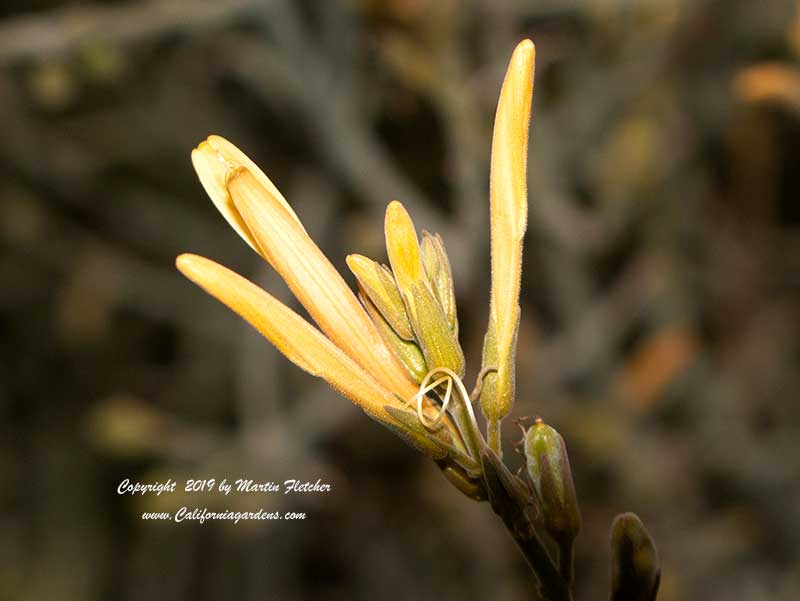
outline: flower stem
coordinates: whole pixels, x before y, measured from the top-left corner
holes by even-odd
[[[558,560],[559,570],[563,579],[568,586],[572,585],[574,574],[574,546],[572,541],[567,542],[561,542],[558,546]]]
[[[500,458],[502,458],[501,429],[501,421],[499,420],[487,419],[487,444],[495,453]]]
[[[548,601],[573,601],[569,584],[564,578],[550,556],[543,542],[536,533],[530,513],[530,497],[519,479],[512,474],[492,450],[487,447],[483,449],[481,456],[484,480],[492,508],[501,519],[528,563],[536,578],[541,596]]]

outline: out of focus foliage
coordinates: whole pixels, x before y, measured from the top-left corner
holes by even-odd
[[[173,256],[187,250],[216,258],[288,299],[282,283],[229,229],[196,182],[187,153],[209,133],[225,134],[260,163],[293,203],[308,229],[340,268],[348,251],[381,257],[383,207],[394,197],[406,202],[420,227],[443,234],[456,280],[462,343],[475,371],[488,312],[488,158],[493,113],[503,70],[516,41],[530,36],[538,46],[529,174],[530,224],[525,253],[517,415],[543,415],[567,440],[584,520],[576,565],[577,599],[597,598],[608,587],[608,526],[616,512],[639,513],[658,545],[664,573],[659,599],[793,600],[800,596],[800,5],[790,0],[551,0],[231,1],[75,3],[8,0],[0,9],[0,588],[3,599],[214,599],[529,599],[530,577],[492,512],[452,492],[435,469],[317,381],[300,373],[253,332],[176,274]],[[115,487],[123,479],[241,478],[325,480],[334,484],[331,496],[118,498]],[[141,511],[185,505],[307,511],[307,521],[200,525],[142,522]],[[508,427],[507,453],[518,435]]]

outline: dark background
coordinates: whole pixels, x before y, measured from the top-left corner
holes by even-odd
[[[446,484],[435,468],[314,378],[300,372],[236,317],[177,274],[172,261],[183,250],[211,257],[258,281],[288,303],[285,285],[227,226],[195,179],[188,152],[210,132],[229,137],[265,168],[338,268],[355,250],[383,260],[382,213],[389,200],[402,199],[421,228],[442,233],[453,263],[469,383],[477,371],[488,309],[488,163],[493,115],[503,73],[516,41],[531,36],[538,48],[529,174],[530,210],[522,293],[517,416],[541,414],[562,432],[570,449],[584,521],[577,554],[577,599],[606,598],[609,522],[618,511],[637,511],[659,544],[664,570],[660,601],[800,599],[800,318],[800,11],[790,0],[513,1],[391,0],[71,3],[5,0],[0,15],[0,599],[19,600],[531,599],[531,579],[505,531],[486,505],[470,502]],[[125,477],[141,481],[206,477],[328,480],[335,492],[325,495],[118,497],[116,487]],[[141,512],[184,506],[305,511],[306,522],[177,524],[140,521]],[[505,431],[508,460],[518,432],[509,419]]]

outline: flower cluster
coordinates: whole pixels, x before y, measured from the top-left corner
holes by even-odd
[[[346,262],[356,279],[358,291],[354,293],[306,232],[297,215],[266,175],[241,151],[225,139],[213,135],[196,148],[191,157],[202,184],[221,213],[244,240],[279,273],[316,324],[317,328],[252,282],[208,259],[184,253],[176,261],[181,272],[244,318],[300,368],[327,381],[336,390],[436,462],[449,481],[470,498],[489,501],[493,510],[500,516],[536,575],[541,596],[551,601],[571,601],[573,544],[582,523],[564,440],[556,430],[537,418],[521,443],[528,467],[522,476],[512,474],[502,461],[501,424],[513,406],[523,237],[527,226],[526,164],[535,50],[527,39],[514,50],[500,94],[492,142],[490,185],[491,256],[491,301],[481,366],[475,390],[470,395],[464,386],[465,358],[458,340],[459,325],[450,263],[441,236],[423,232],[421,243],[409,214],[400,202],[392,201],[386,209],[385,234],[389,266],[360,255],[349,255]],[[653,540],[635,514],[621,514],[612,525],[611,601],[654,601],[660,578],[659,559]],[[486,439],[476,423],[472,402],[479,397],[486,424]],[[555,562],[540,537],[542,530],[556,546]]]
[[[307,233],[295,212],[264,172],[233,144],[218,136],[211,136],[194,150],[191,158],[204,189],[235,231],[279,273],[318,327],[312,324],[252,282],[206,258],[184,253],[177,260],[177,267],[186,276],[244,318],[299,367],[320,378],[416,448],[436,460],[450,481],[472,498],[486,498],[481,473],[481,450],[487,445],[477,425],[471,401],[480,391],[480,403],[487,421],[488,445],[500,456],[500,422],[510,410],[514,399],[514,359],[518,324],[522,242],[526,226],[526,164],[535,50],[527,39],[517,46],[510,63],[498,103],[492,147],[490,204],[492,263],[492,289],[489,324],[483,350],[483,364],[475,394],[469,395],[464,387],[465,357],[458,340],[458,320],[451,269],[442,237],[423,232],[421,242],[409,214],[400,202],[392,201],[386,209],[385,234],[389,267],[358,254],[346,258],[359,288],[355,294]]]

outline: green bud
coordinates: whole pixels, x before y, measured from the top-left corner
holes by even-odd
[[[638,516],[632,513],[623,513],[615,518],[611,528],[611,588],[610,601],[655,601],[660,581],[660,570],[658,553],[654,542]]]
[[[451,330],[442,309],[428,285],[424,281],[411,286],[405,299],[415,335],[429,368],[433,369],[439,367],[449,368],[460,377],[464,376],[465,364],[464,355],[457,338]]]
[[[423,230],[423,239],[421,245],[421,256],[425,270],[432,285],[435,294],[453,332],[457,333],[458,329],[455,295],[451,268],[442,239],[438,234],[433,235]]]
[[[359,297],[384,341],[398,360],[403,366],[412,379],[418,384],[422,382],[428,372],[427,364],[419,347],[415,342],[406,340],[400,337],[387,321],[382,314],[366,295],[360,292]]]
[[[544,524],[551,537],[559,543],[568,544],[574,540],[580,530],[581,520],[566,447],[562,437],[556,430],[537,417],[535,425],[528,430],[525,440],[525,450],[528,474],[541,505]]]

